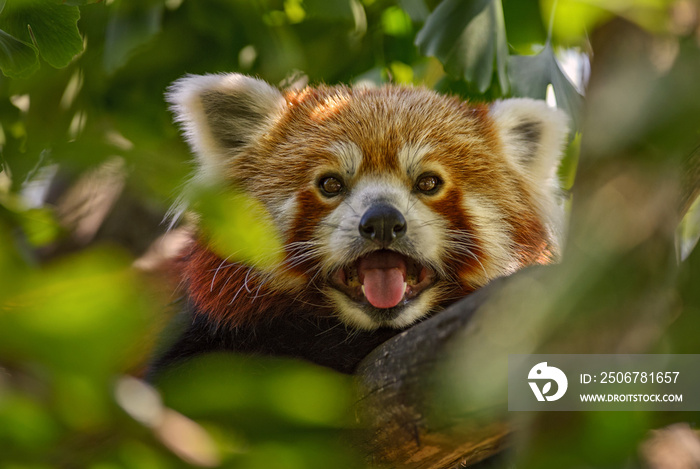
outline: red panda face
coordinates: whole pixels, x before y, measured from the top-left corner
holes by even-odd
[[[169,97],[199,161],[198,179],[234,183],[266,206],[285,244],[285,260],[271,272],[259,272],[260,288],[323,301],[345,323],[359,328],[404,327],[496,278],[527,264],[549,261],[556,253],[560,220],[555,173],[566,132],[565,118],[539,101],[518,99],[474,106],[423,89],[399,87],[352,89],[345,87],[319,87],[283,94],[261,81],[235,74],[184,78],[174,84]],[[232,316],[239,305],[227,303]],[[255,265],[243,275],[256,275]]]

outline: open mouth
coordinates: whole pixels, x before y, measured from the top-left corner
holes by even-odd
[[[435,272],[428,267],[409,257],[390,250],[378,250],[361,257],[352,264],[339,269],[333,274],[332,279],[335,287],[357,302],[368,303],[376,308],[383,309],[392,308],[414,298],[435,282]]]

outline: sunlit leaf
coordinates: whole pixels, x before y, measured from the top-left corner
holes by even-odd
[[[288,0],[284,2],[284,10],[290,23],[294,24],[302,22],[306,16],[306,12],[303,7],[301,0]]]
[[[382,28],[385,34],[395,36],[403,36],[411,33],[412,29],[411,19],[405,11],[397,7],[393,7],[385,10],[382,14]]]
[[[270,374],[268,385],[268,393],[271,407],[276,408],[281,414],[300,422],[317,425],[335,425],[344,420],[351,401],[351,395],[346,386],[345,377],[311,366],[307,367],[299,366],[278,371]],[[308,389],[314,389],[314,394],[309,393]]]
[[[508,91],[508,81],[506,73],[508,51],[501,0],[446,0],[439,5],[428,18],[424,26],[416,37],[416,44],[424,55],[435,56],[443,63],[448,73],[461,77],[474,84],[482,93],[489,88],[495,68],[500,86],[504,93]]]
[[[552,25],[552,36],[558,44],[578,44],[588,39],[590,33],[595,27],[613,16],[610,10],[618,9],[622,11],[630,9],[624,6],[625,2],[611,1],[549,0],[542,0],[542,9],[546,17],[551,16],[552,8],[556,8]]]
[[[530,56],[515,55],[510,57],[509,64],[509,73],[513,95],[541,99],[545,99],[548,84],[552,84],[558,107],[564,109],[569,115],[572,120],[573,128],[580,129],[580,115],[583,102],[583,98],[563,72],[554,54],[551,44],[547,43],[544,49],[536,55]]]
[[[389,68],[391,73],[393,83],[402,84],[410,84],[413,80],[413,69],[409,65],[396,61],[391,63]]]
[[[20,2],[12,2],[8,3],[0,16],[0,28],[28,44],[33,43],[44,60],[54,67],[61,68],[69,64],[74,57],[83,50],[83,40],[77,27],[77,23],[80,17],[79,7],[66,5],[56,1],[25,0]]]
[[[195,210],[201,217],[201,225],[208,238],[211,247],[219,256],[232,262],[236,261],[264,268],[276,267],[283,260],[284,254],[281,238],[269,213],[259,201],[239,191],[221,190],[214,188],[196,188],[194,199]]]

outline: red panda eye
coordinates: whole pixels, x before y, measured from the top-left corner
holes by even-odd
[[[343,185],[340,180],[334,177],[326,177],[320,180],[319,185],[323,194],[330,197],[340,194],[343,190]]]
[[[438,177],[434,175],[427,175],[420,177],[415,187],[421,192],[427,194],[431,194],[435,193],[442,183],[442,180]]]

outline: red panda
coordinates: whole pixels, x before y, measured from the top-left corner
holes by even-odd
[[[285,246],[279,264],[263,268],[230,261],[208,248],[206,238],[194,241],[182,264],[182,279],[189,305],[188,330],[160,362],[166,363],[206,350],[228,349],[297,355],[322,362],[333,342],[359,335],[368,345],[336,367],[348,371],[366,348],[458,300],[493,279],[531,264],[551,262],[558,254],[563,216],[556,173],[567,133],[567,119],[562,112],[533,99],[508,99],[488,104],[472,104],[422,88],[389,85],[377,88],[322,86],[284,92],[261,80],[234,73],[185,77],[173,83],[166,97],[197,159],[197,184],[231,184],[264,206]]]

